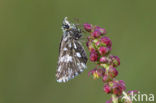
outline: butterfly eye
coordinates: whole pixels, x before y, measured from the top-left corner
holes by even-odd
[[[69,25],[63,25],[64,30],[65,29],[69,29]]]

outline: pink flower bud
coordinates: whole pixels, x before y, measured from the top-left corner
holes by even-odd
[[[101,55],[105,55],[108,51],[108,48],[102,46],[102,47],[99,48],[99,52]]]
[[[105,74],[105,68],[99,68],[97,71],[98,75],[101,77],[103,77]]]
[[[123,90],[127,89],[126,88],[125,82],[123,80],[119,80],[119,82]]]
[[[94,38],[98,38],[100,36],[100,32],[96,30],[91,34]]]
[[[102,34],[106,34],[106,30],[104,28],[100,28],[99,30],[101,33]]]
[[[115,78],[118,74],[118,70],[117,72],[116,68],[112,68],[114,67],[110,68],[109,67],[109,71],[108,74],[112,77],[110,78]]]
[[[118,95],[116,96],[121,96],[122,95],[122,91],[123,91],[121,87],[116,85],[114,86],[113,87],[113,94]]]
[[[90,52],[96,51],[95,50],[95,49],[93,45],[92,46],[91,42],[88,42],[88,48]]]
[[[100,42],[98,40],[95,44],[97,45],[95,46],[99,46],[100,44]]]
[[[98,26],[96,26],[95,30],[97,30],[101,33],[99,34],[105,34],[106,32],[106,30],[105,29]]]
[[[90,60],[93,62],[97,61],[98,57],[98,54],[95,52],[91,52],[90,56]]]
[[[102,27],[97,26],[96,25],[95,30],[98,30]]]
[[[125,85],[121,84],[124,82],[122,81],[113,81],[113,94],[118,95],[116,96],[121,96],[123,91],[124,90],[126,89],[122,87]]]
[[[91,52],[95,52],[97,51],[93,48],[90,48],[89,51]]]
[[[120,58],[117,56],[115,56],[115,58],[117,62],[118,65],[120,65]]]
[[[106,44],[106,46],[111,47],[112,46],[112,42],[111,41],[108,37],[104,36],[106,37],[102,37],[101,40],[102,43]]]
[[[106,63],[107,62],[107,58],[103,56],[103,57],[100,58],[100,62],[102,63]]]
[[[111,56],[112,62],[114,67],[116,67],[120,65],[120,58],[117,56]]]
[[[103,82],[105,83],[111,81],[112,79],[109,75],[105,74],[103,77]]]
[[[111,92],[111,87],[107,84],[105,84],[104,87],[104,92],[108,93],[107,94]]]
[[[88,76],[93,75],[94,79],[101,77],[105,74],[105,70],[106,69],[102,68],[99,69],[96,68],[94,69],[89,72],[88,71]]]
[[[87,23],[85,24],[84,25],[84,29],[89,32],[91,31],[92,27],[92,25]]]
[[[107,82],[108,78],[108,76],[106,75],[104,75],[103,80],[103,82]]]

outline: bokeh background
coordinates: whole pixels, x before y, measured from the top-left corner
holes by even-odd
[[[138,90],[142,93],[151,94],[156,94],[156,22],[156,1],[154,0],[0,0],[0,103],[72,103],[105,103],[106,100],[109,99],[109,95],[106,95],[103,91],[103,83],[99,80],[94,80],[90,77],[88,77],[88,71],[93,69],[94,65],[90,62],[87,63],[88,69],[74,79],[66,83],[61,84],[56,82],[55,74],[57,66],[59,42],[62,35],[61,24],[64,17],[67,16],[72,20],[74,18],[79,18],[81,24],[86,22],[103,27],[111,34],[107,35],[112,39],[113,45],[112,50],[112,54],[119,56],[121,60],[121,64],[118,68],[119,74],[117,78],[125,81],[127,86],[127,90]],[[148,102],[140,102],[144,103]]]

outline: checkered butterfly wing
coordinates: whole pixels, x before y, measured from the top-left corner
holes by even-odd
[[[62,37],[62,41],[61,39],[60,45],[58,65],[56,76],[57,81],[60,82],[66,82],[71,79],[78,75],[80,73],[86,68],[87,56],[85,51],[83,47],[79,41],[77,40],[81,37],[78,36],[80,35],[79,32],[75,32],[78,30],[72,26],[69,28],[72,28],[67,30],[66,32],[63,27],[64,33]]]

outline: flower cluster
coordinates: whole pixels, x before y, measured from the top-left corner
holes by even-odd
[[[118,75],[118,72],[116,68],[120,65],[120,60],[118,56],[114,56],[111,54],[110,53],[112,49],[112,42],[109,37],[105,36],[106,35],[106,31],[105,29],[98,26],[94,26],[90,24],[86,23],[85,25],[84,23],[84,28],[87,32],[91,33],[90,34],[87,39],[88,39],[86,44],[90,53],[90,61],[96,63],[97,66],[87,74],[90,76],[91,74],[95,80],[96,79],[101,78],[104,84],[104,85],[103,89],[105,93],[113,95],[112,96],[112,98],[108,101],[105,103],[118,103],[120,99],[121,100],[123,93],[124,92],[126,88],[125,83],[123,80],[118,80],[114,78]],[[130,101],[126,103],[131,103],[131,101]]]

